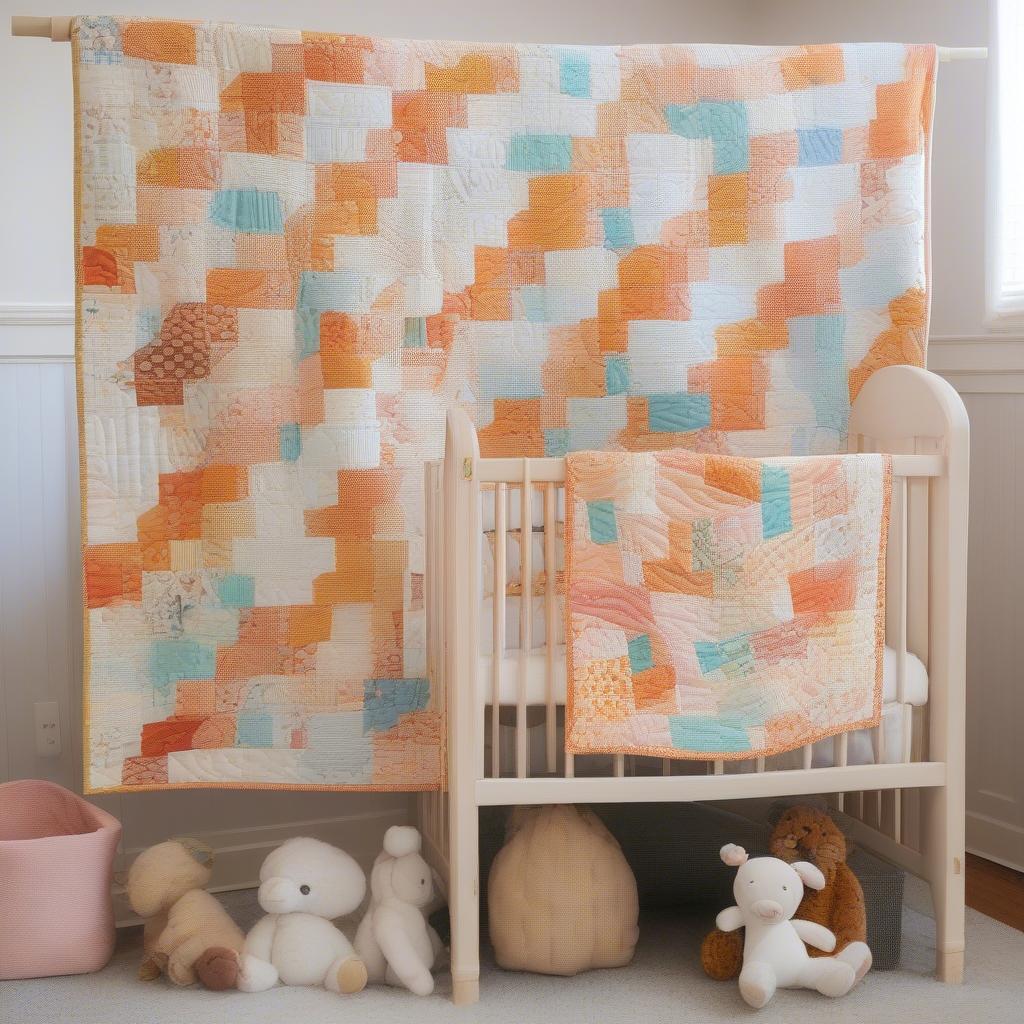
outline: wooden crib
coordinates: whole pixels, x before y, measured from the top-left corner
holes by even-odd
[[[715,801],[823,794],[854,820],[852,839],[930,883],[937,926],[937,976],[948,983],[962,980],[964,956],[964,765],[966,576],[969,450],[969,425],[961,399],[945,380],[920,368],[896,366],[875,372],[853,404],[849,424],[850,451],[893,452],[893,494],[886,577],[887,599],[886,643],[895,650],[896,755],[885,750],[887,731],[881,725],[873,730],[870,763],[851,763],[848,733],[834,738],[828,765],[817,767],[810,745],[794,756],[737,762],[673,761],[631,756],[573,757],[560,744],[565,695],[554,685],[559,669],[564,681],[564,625],[557,592],[560,493],[566,466],[562,458],[481,458],[474,426],[461,410],[449,413],[444,462],[428,464],[426,475],[427,666],[433,692],[447,695],[448,792],[421,795],[419,813],[427,854],[447,887],[451,918],[453,997],[456,1003],[474,1002],[479,996],[479,909],[478,808],[489,805],[613,802]],[[493,502],[493,585],[489,611],[492,658],[481,668],[482,497]],[[509,579],[506,542],[516,510],[530,537],[519,545],[519,580]],[[908,663],[915,654],[927,669],[927,701],[916,707],[908,691]],[[519,648],[506,650],[508,601],[517,597]],[[534,631],[542,623],[547,642],[535,648]],[[543,572],[533,564],[538,532]],[[542,686],[530,674],[541,664]]]

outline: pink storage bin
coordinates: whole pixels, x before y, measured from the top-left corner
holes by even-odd
[[[117,819],[60,786],[45,781],[23,780],[0,785],[0,980],[84,973],[102,969],[113,953],[115,934],[111,888],[113,864],[122,829]]]

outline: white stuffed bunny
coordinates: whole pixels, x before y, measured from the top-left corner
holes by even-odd
[[[366,889],[365,874],[355,860],[342,850],[315,839],[301,837],[288,840],[267,857],[260,870],[259,906],[268,914],[253,927],[246,938],[237,987],[246,992],[264,991],[280,981],[286,985],[321,985],[336,993],[355,993],[366,987],[367,970],[342,932],[333,925],[331,920],[354,911],[362,902]]]
[[[787,863],[774,857],[748,858],[746,851],[731,843],[721,849],[721,858],[727,864],[739,868],[733,887],[737,904],[720,912],[716,920],[719,930],[730,931],[745,927],[743,965],[739,978],[740,993],[752,1008],[761,1008],[769,1002],[777,988],[811,988],[830,997],[844,996],[858,980],[857,966],[870,962],[870,953],[863,942],[850,943],[839,956],[811,958],[804,943],[829,953],[835,948],[836,940],[832,932],[817,923],[793,918],[802,899],[805,884],[817,890],[824,888],[825,880],[819,869],[808,862]]]
[[[435,985],[431,970],[442,945],[440,938],[427,922],[422,910],[434,897],[432,871],[420,854],[421,838],[417,829],[407,826],[392,826],[385,834],[383,852],[378,855],[371,873],[371,904],[356,933],[354,947],[367,968],[370,981],[405,987],[417,995],[430,995]]]

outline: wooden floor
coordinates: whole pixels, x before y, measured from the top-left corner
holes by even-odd
[[[967,854],[966,867],[966,902],[969,907],[1024,932],[1024,874],[971,854]]]

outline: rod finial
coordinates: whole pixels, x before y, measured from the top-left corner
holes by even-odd
[[[17,37],[27,37],[48,38],[55,42],[66,42],[70,40],[71,17],[67,16],[44,17],[12,15],[11,20],[11,35]]]

